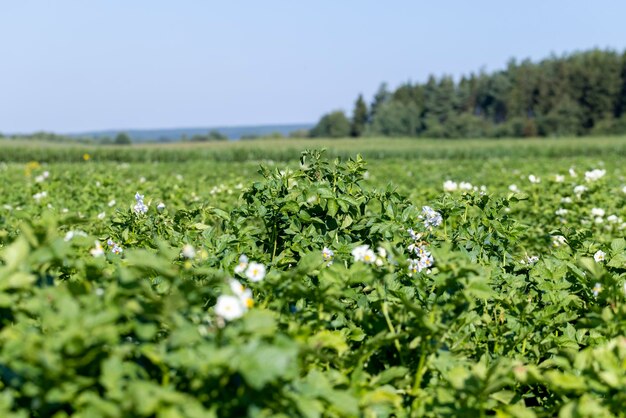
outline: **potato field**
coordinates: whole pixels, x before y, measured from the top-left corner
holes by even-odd
[[[22,146],[14,143],[0,144],[0,417],[157,417],[161,418],[242,417],[622,417],[626,414],[626,145],[623,137],[526,141],[480,141],[362,140],[344,141],[256,142],[189,147]]]

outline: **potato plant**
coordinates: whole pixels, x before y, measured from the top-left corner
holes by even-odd
[[[502,417],[605,417],[626,415],[626,252],[623,172],[617,158],[600,167],[594,159],[549,160],[549,166],[514,160],[467,161],[464,166],[434,161],[417,168],[405,162],[382,160],[368,166],[361,157],[329,159],[320,151],[303,151],[300,160],[282,164],[265,162],[255,175],[255,163],[230,164],[126,164],[101,162],[8,164],[1,167],[0,255],[0,414],[7,417],[222,417],[226,416],[385,417],[497,416]]]

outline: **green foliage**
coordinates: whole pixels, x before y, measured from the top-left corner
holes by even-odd
[[[372,102],[370,106],[370,111],[368,120],[371,122],[375,119],[377,113],[380,107],[389,100],[391,99],[391,94],[388,90],[387,83],[382,83],[375,94]]]
[[[71,137],[50,132],[40,131],[28,134],[10,135],[4,135],[0,134],[0,138],[5,138],[14,141],[23,143],[26,142],[35,142],[47,144],[49,143],[54,144],[66,144],[70,143],[91,144],[95,142],[92,138],[84,137]]]
[[[334,111],[322,117],[315,127],[312,128],[310,132],[311,137],[336,138],[344,138],[350,136],[350,122],[343,111]]]
[[[302,149],[309,147],[326,147],[328,157],[347,158],[354,154],[355,141],[351,139],[313,139],[300,140],[292,138],[281,140],[266,139],[262,141],[230,141],[218,144],[212,143],[193,144],[189,143],[184,146],[162,145],[135,145],[131,147],[70,145],[46,145],[39,143],[0,140],[0,162],[5,163],[38,161],[44,163],[61,163],[84,162],[84,155],[88,154],[91,162],[150,163],[228,162],[235,163],[269,160],[277,162],[289,162],[297,159]],[[547,138],[540,141],[526,141],[522,143],[516,139],[504,138],[497,141],[469,139],[440,141],[427,139],[395,138],[391,141],[384,137],[370,137],[359,139],[358,148],[362,156],[371,161],[391,158],[409,161],[453,160],[462,161],[471,159],[516,158],[587,157],[608,158],[615,156],[626,156],[626,142],[620,137],[605,137],[590,138]],[[512,136],[509,129],[516,129],[528,136],[537,136],[537,129],[534,119],[519,118],[499,125],[495,130],[495,136]],[[455,123],[453,117],[449,123]],[[491,128],[488,124],[483,129]]]
[[[206,135],[198,134],[193,135],[189,140],[192,142],[198,142],[221,141],[227,141],[228,137],[216,130],[210,130]]]
[[[368,121],[368,111],[367,106],[362,96],[363,95],[359,95],[356,101],[351,122],[350,134],[354,137],[359,137],[363,135],[366,125]]]
[[[584,112],[581,106],[565,94],[554,106],[545,117],[539,117],[539,132],[544,136],[574,136],[583,133],[582,119]]]
[[[328,159],[322,151],[306,151],[285,167],[265,161],[256,175],[251,164],[143,164],[95,163],[0,165],[4,202],[0,212],[0,409],[3,416],[165,417],[278,416],[332,417],[489,416],[516,417],[624,416],[626,373],[626,243],[624,239],[623,164],[619,155],[606,156],[603,175],[591,180],[591,169],[599,167],[597,158],[487,158],[489,147],[477,159],[411,162],[401,160],[365,161],[360,157]],[[250,290],[254,305],[227,322],[216,306],[221,296],[233,296],[232,276]],[[242,254],[268,268],[263,280],[254,281],[237,270]],[[416,246],[433,254],[434,264],[416,273],[410,269]],[[486,190],[469,187],[441,193],[444,179],[487,184]],[[441,223],[425,224],[424,204],[441,214]],[[367,244],[374,258],[356,260],[355,249]],[[574,187],[585,184],[586,191],[574,193]],[[531,184],[529,173],[542,179]],[[322,248],[333,252],[325,259]],[[520,191],[508,190],[514,182]]]
[[[309,130],[300,129],[302,130],[298,130],[290,132],[288,136],[290,137],[288,138],[306,138],[310,137],[310,133]]]
[[[371,129],[373,135],[377,135],[403,137],[414,136],[422,130],[419,110],[413,103],[405,104],[389,101],[379,106],[373,121]]]
[[[113,142],[116,145],[129,145],[132,143],[131,139],[127,133],[122,132],[117,134]]]
[[[619,119],[608,117],[602,120],[595,125],[592,131],[593,134],[600,135],[626,135],[626,113],[624,113]]]
[[[383,82],[371,102],[367,131],[384,136],[417,136],[429,138],[507,137],[570,136],[593,134],[623,134],[621,123],[614,127],[612,122],[624,117],[626,108],[626,53],[619,54],[613,51],[595,49],[546,59],[536,63],[526,60],[519,63],[512,59],[505,70],[490,73],[468,74],[456,82],[449,76],[436,77],[431,75],[425,83],[405,83],[390,93]]]

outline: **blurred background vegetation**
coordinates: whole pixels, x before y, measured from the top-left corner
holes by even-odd
[[[626,52],[595,49],[552,57],[537,62],[511,60],[504,70],[488,73],[483,71],[463,76],[458,80],[446,75],[438,76],[431,75],[425,83],[406,83],[391,91],[384,82],[369,102],[361,95],[356,98],[352,113],[348,115],[342,110],[335,110],[323,115],[316,124],[249,126],[206,129],[200,128],[162,129],[127,131],[102,131],[67,135],[45,132],[4,135],[7,140],[29,140],[39,142],[69,142],[108,145],[126,145],[137,142],[218,142],[233,139],[249,140],[290,138],[417,137],[434,139],[449,138],[510,138],[598,136],[626,135]]]
[[[382,84],[368,106],[361,95],[356,100],[351,118],[341,111],[333,111],[323,116],[311,132],[313,137],[382,136],[442,138],[472,138],[578,136],[585,135],[626,135],[626,52],[594,49],[545,59],[539,62],[511,60],[503,71],[472,73],[456,81],[450,76],[430,76],[425,83],[406,83],[393,90]]]

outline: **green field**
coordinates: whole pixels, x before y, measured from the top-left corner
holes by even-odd
[[[347,158],[358,153],[368,160],[394,158],[406,160],[425,159],[452,159],[467,160],[493,158],[533,158],[544,157],[553,158],[587,156],[609,157],[626,156],[626,137],[587,137],[583,138],[557,138],[473,140],[439,140],[407,138],[307,139],[271,139],[263,140],[219,142],[199,144],[191,143],[153,144],[126,146],[69,145],[65,143],[39,142],[0,139],[0,162],[26,162],[30,161],[61,162],[81,162],[84,154],[88,153],[93,161],[138,162],[168,162],[213,161],[234,162],[268,160],[286,162],[298,160],[301,150],[326,147],[328,157],[342,156]]]
[[[0,141],[0,417],[205,417],[209,416],[402,417],[416,416],[581,417],[626,416],[626,221],[626,137],[521,140],[436,140],[396,139],[246,141],[200,145],[84,146]]]

